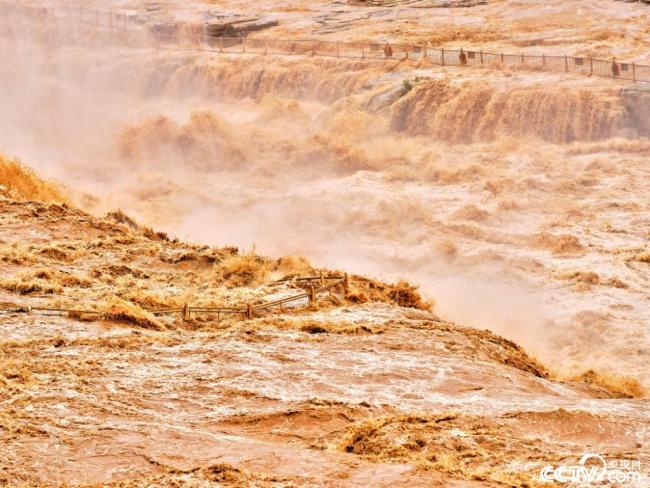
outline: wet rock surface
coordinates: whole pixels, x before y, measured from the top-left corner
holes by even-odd
[[[637,84],[633,86],[625,87],[622,91],[622,99],[630,119],[630,126],[642,136],[650,137],[650,117],[647,116],[650,112],[650,84]]]

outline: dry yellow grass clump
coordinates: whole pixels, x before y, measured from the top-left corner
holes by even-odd
[[[64,272],[54,269],[42,268],[38,268],[33,271],[24,271],[12,277],[7,276],[0,278],[0,289],[25,295],[40,294],[62,294],[65,288],[74,287],[89,288],[93,283],[86,278],[78,275]],[[0,261],[4,250],[0,247]]]
[[[157,330],[161,331],[166,329],[165,325],[160,322],[155,316],[143,309],[133,304],[120,299],[116,297],[112,297],[108,302],[105,310],[102,316],[104,319],[116,321],[134,325],[149,329]]]
[[[284,257],[273,261],[254,254],[235,254],[224,259],[215,266],[217,284],[229,287],[246,287],[257,286],[268,280],[283,278],[314,273],[313,269],[305,258],[294,256]]]
[[[227,258],[218,265],[217,271],[217,280],[226,286],[232,287],[253,286],[261,284],[267,277],[269,270],[263,258],[253,255],[236,255]]]
[[[62,287],[57,284],[53,284],[41,279],[30,279],[24,276],[19,278],[0,278],[0,289],[20,294],[21,295],[44,294],[53,294],[60,293],[63,291]]]
[[[602,388],[617,398],[643,398],[647,395],[647,391],[637,379],[630,377],[617,375],[593,370],[589,370],[581,374],[571,378],[570,380],[582,382],[597,386]]]
[[[0,154],[0,193],[13,198],[37,201],[45,203],[57,202],[62,203],[67,203],[67,199],[61,189],[54,183],[46,181],[37,176],[32,170],[26,167],[17,160],[8,159]]]
[[[354,276],[350,283],[350,289],[345,298],[353,303],[364,303],[370,301],[380,301],[394,303],[400,306],[420,309],[429,311],[433,310],[435,303],[424,299],[420,294],[417,287],[412,285],[405,281],[400,281],[394,284],[388,284],[366,278],[359,276]]]

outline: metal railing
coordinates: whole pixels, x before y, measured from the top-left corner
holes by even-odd
[[[276,282],[281,283],[292,282],[296,284],[302,283],[305,288],[304,292],[275,300],[261,303],[251,302],[242,307],[205,307],[185,305],[181,308],[157,309],[146,308],[142,309],[156,316],[181,314],[184,320],[191,320],[192,316],[201,314],[208,315],[215,315],[219,322],[223,316],[239,315],[246,319],[252,319],[261,312],[278,307],[284,313],[284,306],[290,304],[302,301],[306,302],[310,307],[316,305],[318,296],[324,293],[333,293],[338,288],[343,295],[347,294],[349,285],[349,279],[347,275],[341,276],[329,276],[321,275],[316,277],[293,278]],[[48,316],[66,316],[70,318],[95,317],[100,319],[106,311],[84,308],[44,307],[28,305],[20,305],[11,307],[0,307],[0,314],[14,314],[19,313],[36,314]]]
[[[81,6],[49,7],[39,8],[0,2],[0,9],[48,21],[66,20],[108,29],[132,30],[147,34],[155,47],[182,50],[192,50],[226,54],[293,55],[329,57],[368,60],[412,60],[429,62],[434,65],[526,69],[540,71],[574,73],[589,76],[605,77],[636,82],[650,82],[650,66],[629,62],[570,56],[493,53],[472,49],[454,49],[440,48],[424,45],[325,41],[321,40],[300,40],[264,39],[240,37],[210,37],[201,32],[188,33],[171,26],[151,26],[148,30],[137,15],[90,9]]]

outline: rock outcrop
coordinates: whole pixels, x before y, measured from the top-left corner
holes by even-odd
[[[638,131],[639,135],[646,136],[650,136],[650,86],[636,85],[625,87],[622,91],[622,97],[623,103],[627,111],[629,117],[630,125]]]

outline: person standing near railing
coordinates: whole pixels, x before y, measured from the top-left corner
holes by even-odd
[[[462,66],[466,66],[468,61],[468,59],[467,55],[463,49],[461,48],[459,55],[459,64]]]
[[[619,64],[616,62],[616,58],[613,58],[612,65],[612,76],[613,78],[617,78],[620,77],[621,73],[621,69]]]
[[[384,47],[384,52],[385,58],[391,58],[393,55],[393,50],[389,43],[386,43]]]

